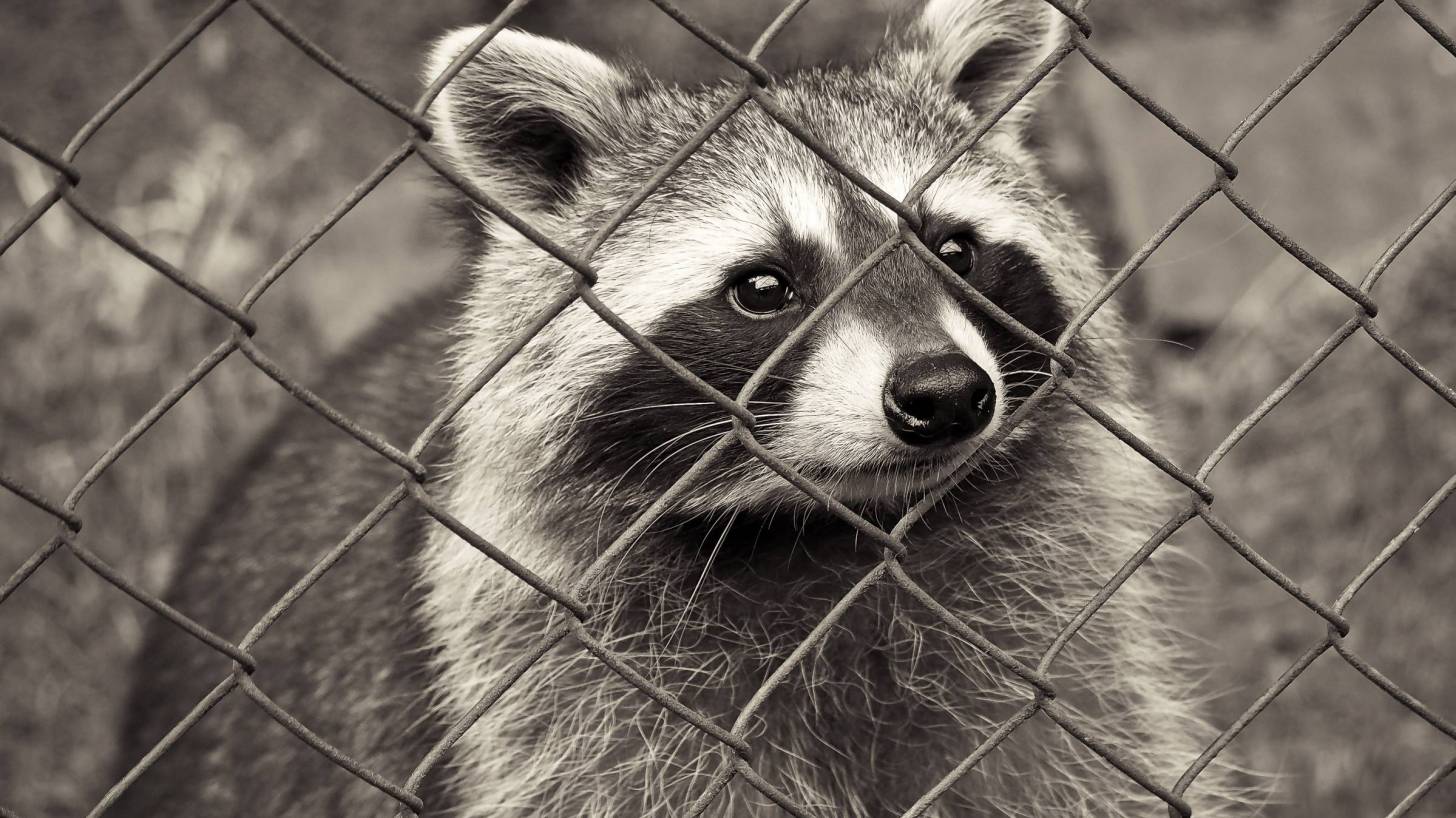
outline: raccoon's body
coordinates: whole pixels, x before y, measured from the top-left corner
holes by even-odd
[[[976,310],[904,247],[855,287],[754,392],[755,435],[769,451],[883,527],[967,461],[972,473],[908,533],[904,570],[938,602],[1000,647],[1033,665],[1074,614],[1158,526],[1161,499],[1151,467],[1064,399],[1042,401],[993,453],[976,450],[1047,376],[1047,359]],[[606,547],[730,427],[728,416],[577,302],[564,310],[470,400],[426,459],[429,492],[455,517],[556,586],[571,588]],[[649,197],[594,255],[597,298],[715,388],[733,395],[788,332],[895,229],[895,218],[749,103]],[[256,646],[256,684],[322,737],[393,781],[403,781],[438,738],[498,684],[565,612],[432,521],[407,499],[333,567]],[[883,558],[881,550],[736,446],[582,590],[591,636],[682,701],[727,727],[837,602]],[[885,582],[869,590],[743,725],[756,772],[815,815],[876,816],[904,812],[1031,700],[1031,689],[954,633],[912,595]],[[507,30],[466,66],[432,108],[438,145],[460,172],[568,247],[579,247],[735,90],[724,85],[682,91],[618,69],[567,45]],[[613,818],[679,814],[703,794],[730,752],[663,708],[568,637],[540,657],[464,734],[422,792],[428,814]],[[932,0],[867,66],[800,71],[775,83],[774,96],[850,165],[899,198],[1034,66],[1060,35],[1038,2]],[[402,478],[396,467],[300,408],[278,423],[184,557],[170,601],[229,639],[239,639],[275,600]],[[572,280],[562,265],[483,211],[473,212],[463,281],[395,315],[333,369],[323,397],[397,445],[413,439],[454,391],[464,388]],[[1053,340],[1102,283],[1082,237],[1018,141],[1024,103],[924,193],[918,231],[938,258],[1034,332]],[[1049,672],[1061,702],[1094,736],[1170,787],[1206,740],[1159,613],[1152,565],[1137,572],[1063,650]],[[121,814],[352,815],[387,808],[390,799],[322,757],[234,690],[123,796]],[[1069,817],[1158,813],[1159,801],[1038,714],[939,796],[926,815]],[[125,762],[134,764],[227,670],[226,660],[167,625],[144,648]],[[1135,430],[1143,425],[1117,341],[1121,324],[1104,306],[1068,351],[1079,363],[1078,388]],[[780,809],[739,774],[717,796],[707,815],[777,815]],[[1211,771],[1189,795],[1202,814],[1217,814],[1225,796]],[[437,74],[477,35],[472,29],[443,39],[430,66]]]

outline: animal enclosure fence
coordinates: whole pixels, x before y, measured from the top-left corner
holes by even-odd
[[[904,814],[923,815],[938,797],[1031,718],[1044,717],[1169,806],[1169,815],[1193,815],[1183,796],[1218,755],[1319,657],[1331,650],[1388,695],[1456,742],[1456,724],[1430,709],[1344,644],[1352,625],[1343,613],[1356,594],[1456,489],[1456,475],[1446,482],[1332,602],[1315,599],[1214,513],[1209,475],[1241,440],[1345,341],[1361,331],[1454,408],[1456,393],[1389,337],[1378,323],[1374,287],[1395,258],[1456,195],[1454,180],[1419,214],[1356,284],[1303,249],[1238,192],[1234,151],[1264,118],[1381,4],[1396,6],[1455,58],[1456,41],[1410,0],[1368,0],[1218,145],[1195,132],[1119,73],[1090,43],[1094,25],[1085,0],[1042,0],[1067,18],[1066,39],[900,200],[885,192],[839,158],[775,99],[775,77],[759,58],[807,0],[790,1],[747,52],[734,47],[668,0],[650,0],[742,73],[736,93],[579,248],[564,247],[485,193],[435,152],[425,113],[442,89],[531,0],[514,0],[412,105],[389,97],[322,49],[267,0],[216,0],[92,117],[58,153],[0,124],[0,137],[55,172],[54,183],[0,239],[1,255],[60,201],[110,240],[232,323],[231,333],[101,456],[59,501],[0,473],[0,485],[55,518],[59,529],[0,585],[2,603],[59,551],[67,550],[99,576],[232,661],[212,689],[90,812],[99,816],[222,698],[239,693],[331,761],[395,799],[398,815],[425,813],[420,784],[466,730],[546,651],[569,638],[661,706],[727,748],[721,767],[685,814],[702,815],[734,777],[739,777],[794,816],[815,815],[756,771],[747,729],[761,705],[871,587],[888,582],[909,593],[955,632],[1033,690],[1024,704]],[[1050,376],[986,445],[995,446],[1040,402],[1057,391],[1187,491],[1179,508],[1086,602],[1033,664],[1011,655],[935,602],[906,569],[905,533],[967,472],[965,465],[886,530],[862,518],[766,450],[754,436],[756,417],[746,406],[774,368],[883,258],[905,247],[978,309],[1050,361]],[[408,131],[402,144],[260,276],[239,302],[232,303],[145,247],[82,196],[75,160],[92,136],[222,14],[235,5],[246,5],[307,56],[401,121]],[[113,568],[85,543],[78,505],[90,487],[171,409],[226,359],[239,354],[301,402],[400,468],[400,481],[236,643],[215,634]],[[572,270],[575,283],[552,301],[403,449],[344,416],[282,369],[260,347],[252,307],[316,242],[412,156]],[[570,588],[553,586],[461,523],[432,496],[421,454],[457,412],[547,324],[577,301],[731,417],[733,426],[611,544]],[[740,109],[754,104],[863,192],[898,215],[898,226],[813,310],[733,396],[722,393],[663,352],[596,298],[593,254],[654,190]],[[413,505],[569,613],[514,662],[505,676],[423,756],[405,782],[390,780],[340,750],[273,701],[252,677],[258,666],[251,651],[281,616],[384,517]],[[921,240],[915,203],[924,191],[1060,63],[1074,52],[1206,158],[1213,177],[1168,218],[1084,306],[1053,344],[1023,326],[944,265]],[[592,610],[580,599],[619,555],[733,446],[740,446],[883,549],[883,558],[837,602],[801,645],[768,676],[732,724],[725,726],[686,705],[592,635]],[[1117,422],[1083,393],[1069,345],[1089,319],[1196,210],[1220,195],[1308,270],[1347,298],[1352,315],[1191,470],[1180,466]],[[1090,729],[1059,698],[1051,674],[1059,654],[1077,632],[1166,541],[1195,518],[1326,625],[1324,632],[1203,751],[1177,782],[1159,781]],[[1434,770],[1388,814],[1405,815],[1456,767],[1455,744],[1451,760]]]

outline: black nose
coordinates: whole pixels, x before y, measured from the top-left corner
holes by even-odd
[[[995,406],[995,389],[989,375],[968,357],[958,351],[920,356],[903,361],[893,368],[884,390],[883,401],[885,415],[892,430],[904,442],[917,446],[951,443],[967,438],[983,430],[992,418]]]

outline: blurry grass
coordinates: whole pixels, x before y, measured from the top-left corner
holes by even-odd
[[[1345,274],[1375,259],[1348,255],[1370,249],[1359,244],[1413,218],[1456,174],[1456,155],[1449,135],[1456,132],[1456,106],[1444,103],[1456,94],[1456,60],[1394,6],[1388,3],[1377,10],[1251,132],[1232,154],[1241,171],[1235,188],[1297,242]],[[1354,0],[1299,5],[1287,15],[1254,29],[1206,27],[1159,34],[1150,31],[1112,53],[1118,70],[1216,146],[1363,3]],[[1217,196],[1183,224],[1134,280],[1155,312],[1146,317],[1156,324],[1210,327],[1282,251],[1230,204]],[[1108,155],[1118,219],[1132,241],[1141,243],[1212,179],[1208,161],[1095,71],[1071,71],[1071,80],[1099,115],[1096,122]],[[1456,3],[1430,4],[1440,21],[1456,21]]]
[[[1456,412],[1362,334],[1357,333],[1237,446],[1211,477],[1217,515],[1320,600],[1331,601],[1456,469]],[[1251,133],[1233,155],[1242,170],[1235,186],[1280,228],[1344,276],[1357,282],[1390,242],[1456,174],[1456,107],[1437,103],[1456,95],[1456,61],[1394,7],[1379,9]],[[1196,351],[1156,342],[1138,345],[1149,376],[1149,396],[1182,465],[1195,466],[1351,314],[1346,301],[1218,197],[1193,215],[1138,273],[1142,337],[1190,340]],[[1399,706],[1330,652],[1259,716],[1231,748],[1247,767],[1275,775],[1272,800],[1259,814],[1274,816],[1381,816],[1456,751],[1450,740]],[[1216,144],[1358,6],[1343,2],[1299,6],[1251,31],[1216,27],[1141,38],[1114,61],[1132,80]],[[1323,622],[1283,593],[1197,522],[1174,541],[1206,562],[1205,595],[1187,599],[1175,615],[1204,642],[1194,655],[1207,670],[1217,725],[1231,724],[1323,631]],[[1456,576],[1456,508],[1446,507],[1356,598],[1349,609],[1352,648],[1447,718],[1456,713],[1456,654],[1451,637],[1456,621],[1447,590]],[[1101,78],[1086,72],[1073,79],[1098,116],[1122,224],[1134,244],[1149,236],[1210,177],[1208,163]],[[1455,380],[1456,212],[1445,212],[1405,251],[1377,288],[1381,326],[1440,377]],[[1449,781],[1413,814],[1456,815]],[[1433,3],[1427,7],[1448,28],[1456,23],[1456,5]]]
[[[1243,439],[1212,474],[1216,513],[1259,551],[1321,601],[1331,601],[1456,470],[1456,411],[1359,331]],[[1277,800],[1265,814],[1382,816],[1455,750],[1450,740],[1392,701],[1330,651],[1259,717],[1233,747],[1255,769],[1278,774]],[[1352,314],[1342,297],[1297,264],[1280,262],[1268,268],[1256,290],[1243,297],[1197,355],[1162,350],[1152,358],[1162,417],[1176,418],[1183,428],[1180,463],[1195,465]],[[1440,714],[1456,714],[1456,693],[1449,684],[1456,661],[1451,638],[1456,622],[1448,593],[1456,573],[1456,505],[1439,510],[1397,556],[1358,594],[1346,613],[1353,626],[1348,645]],[[1190,524],[1175,542],[1204,560],[1210,599],[1192,599],[1179,616],[1207,645],[1198,653],[1217,691],[1216,722],[1228,725],[1324,631],[1324,623],[1273,585],[1199,523]],[[1399,258],[1378,287],[1381,327],[1446,383],[1456,382],[1456,292],[1450,285],[1456,269],[1456,212],[1445,213]],[[1451,815],[1451,789],[1432,794],[1423,816]]]
[[[159,254],[233,299],[403,138],[400,124],[311,63],[244,7],[231,10],[117,116],[82,154],[83,194]],[[226,323],[58,207],[0,260],[0,466],[53,498],[63,496],[80,474],[228,331]],[[1322,600],[1331,597],[1456,467],[1454,412],[1367,340],[1356,336],[1253,432],[1213,474],[1219,515]],[[1354,279],[1456,171],[1452,95],[1456,63],[1392,8],[1382,8],[1238,149],[1241,191],[1336,270]],[[1217,199],[1193,217],[1117,297],[1142,316],[1135,335],[1194,339],[1195,353],[1157,342],[1138,346],[1153,401],[1183,464],[1195,463],[1349,314],[1339,298]],[[0,609],[0,804],[32,816],[83,814],[106,788],[112,727],[140,626],[151,614],[60,553]],[[1097,47],[1130,77],[1215,143],[1358,5],[1356,1],[1096,0]],[[1383,815],[1453,748],[1334,658],[1324,657],[1235,743],[1251,767],[1283,773],[1269,816]],[[93,487],[82,505],[88,544],[147,588],[162,587],[173,548],[206,503],[213,479],[285,396],[245,363],[226,361]],[[370,196],[299,262],[259,305],[262,346],[305,382],[321,357],[403,294],[439,279],[451,252],[427,221],[419,169],[408,166]],[[0,74],[24,79],[0,88],[0,119],[57,147],[204,4],[190,0],[23,3],[0,29]],[[1051,131],[1053,169],[1102,240],[1112,267],[1208,178],[1208,163],[1076,58],[1059,71],[1068,89]],[[1456,715],[1451,604],[1456,514],[1444,508],[1351,605],[1352,646],[1443,714]],[[1321,632],[1309,614],[1194,524],[1176,545],[1204,558],[1212,599],[1190,599],[1178,614],[1201,636],[1220,725],[1229,723]],[[295,0],[285,13],[385,92],[410,99],[422,44],[445,28],[489,18],[500,2],[358,3],[341,19],[337,2]],[[520,25],[641,61],[665,76],[697,80],[722,73],[721,60],[648,4],[561,0],[529,6]],[[1382,325],[1441,377],[1454,378],[1456,214],[1445,213],[1392,269],[1379,289]],[[876,41],[891,1],[812,3],[767,56],[777,66],[844,58]],[[6,575],[55,530],[44,515],[0,491],[0,575]],[[8,226],[47,184],[36,163],[9,149],[0,152],[0,226]],[[749,43],[782,3],[686,4],[734,42]],[[1430,797],[1425,816],[1456,814],[1450,783]],[[1448,28],[1456,25],[1456,2],[1423,4]]]
[[[48,214],[0,260],[0,365],[7,382],[0,394],[0,461],[9,474],[59,500],[92,463],[227,333],[230,325],[59,206]],[[24,815],[75,815],[88,810],[109,759],[112,724],[145,611],[62,552],[36,574],[5,604],[0,639],[1,799]],[[284,395],[248,369],[225,364],[188,395],[87,494],[80,505],[87,543],[122,572],[155,589],[166,575],[172,543],[204,505],[219,464],[271,414]],[[248,196],[267,183],[265,166],[225,125],[202,131],[191,151],[143,157],[121,179],[110,214],[151,250],[200,275],[204,284],[235,300],[265,262],[271,249],[250,224]],[[0,500],[3,570],[7,575],[56,531],[52,521],[7,493]],[[13,183],[0,218],[8,225],[20,216],[14,202],[34,200],[48,182],[28,158],[9,150],[0,155],[0,178]],[[319,345],[304,303],[284,306],[280,315],[294,325],[293,344],[281,357],[296,364],[311,359]]]

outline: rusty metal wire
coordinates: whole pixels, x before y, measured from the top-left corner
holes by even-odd
[[[0,587],[1,603],[59,550],[68,550],[102,578],[231,660],[231,670],[89,813],[99,816],[217,703],[238,690],[302,741],[397,802],[397,816],[426,811],[417,789],[453,744],[542,654],[569,637],[618,675],[727,750],[718,772],[685,814],[702,815],[734,777],[740,777],[792,816],[813,815],[755,770],[747,726],[763,704],[866,591],[881,582],[898,586],[996,663],[1031,686],[1030,699],[904,814],[916,817],[1028,720],[1041,715],[1166,804],[1170,817],[1193,814],[1183,796],[1215,758],[1316,659],[1330,650],[1415,715],[1456,741],[1456,724],[1431,710],[1344,644],[1352,625],[1342,613],[1361,588],[1456,489],[1456,475],[1446,482],[1331,603],[1314,598],[1215,515],[1207,479],[1223,457],[1345,341],[1361,330],[1453,408],[1456,394],[1381,329],[1372,290],[1392,261],[1456,195],[1456,181],[1446,187],[1379,258],[1358,285],[1335,272],[1285,234],[1237,191],[1234,151],[1256,126],[1384,1],[1397,7],[1455,57],[1454,39],[1408,0],[1368,0],[1216,147],[1135,86],[1092,48],[1088,1],[1042,0],[1069,18],[1066,39],[972,132],[917,182],[902,201],[872,185],[775,100],[774,75],[758,58],[808,0],[790,1],[749,50],[741,52],[668,0],[650,1],[743,72],[741,87],[580,249],[561,246],[455,171],[431,147],[426,111],[444,87],[531,0],[514,0],[411,106],[389,97],[333,57],[265,0],[218,0],[189,23],[145,68],[95,114],[57,154],[0,124],[0,138],[55,171],[53,184],[0,238],[0,255],[61,200],[104,236],[234,324],[231,333],[99,458],[64,499],[56,501],[0,473],[0,485],[57,520],[59,532],[30,556]],[[888,532],[862,518],[767,451],[757,440],[749,401],[773,369],[883,258],[903,246],[918,255],[988,317],[1050,358],[1051,375],[987,445],[998,445],[1038,403],[1059,390],[1096,421],[1188,490],[1187,500],[1083,606],[1031,667],[1001,649],[940,604],[913,579],[903,563],[905,534],[971,467],[967,464],[911,508]],[[153,253],[82,198],[75,158],[92,136],[225,11],[245,4],[304,54],[408,126],[404,142],[266,271],[236,305]],[[400,468],[400,483],[280,598],[237,645],[221,638],[116,571],[83,543],[77,505],[94,482],[183,397],[234,352],[240,354],[301,402]],[[575,286],[550,303],[402,451],[333,408],[272,361],[254,341],[260,329],[249,310],[308,249],[412,155],[576,273]],[[686,473],[618,536],[569,590],[554,587],[465,526],[429,494],[421,453],[463,405],[546,325],[576,300],[732,417],[732,427]],[[733,397],[716,390],[613,313],[594,293],[593,254],[648,196],[741,107],[758,107],[864,192],[900,215],[900,226],[803,320]],[[568,613],[517,658],[503,679],[441,737],[402,784],[388,779],[338,749],[271,699],[251,678],[258,665],[250,652],[278,618],[379,522],[408,501]],[[1209,161],[1213,178],[1141,246],[1050,345],[945,267],[917,235],[916,199],[1046,75],[1075,52]],[[732,446],[740,446],[883,547],[883,559],[855,584],[765,681],[729,727],[691,709],[593,636],[590,608],[580,601],[624,549]],[[1196,210],[1220,194],[1301,264],[1348,299],[1352,315],[1191,472],[1161,454],[1091,402],[1076,386],[1077,363],[1067,350],[1088,320]],[[1060,702],[1049,675],[1059,654],[1077,632],[1172,535],[1196,518],[1326,625],[1326,632],[1204,750],[1177,782],[1159,782],[1080,723],[1073,709]],[[1456,767],[1455,758],[1435,770],[1388,815],[1403,816]]]

